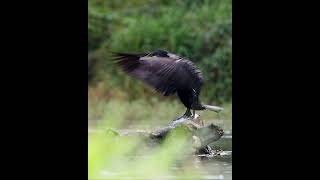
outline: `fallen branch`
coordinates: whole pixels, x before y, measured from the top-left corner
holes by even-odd
[[[187,136],[192,142],[192,147],[195,153],[202,154],[207,154],[211,153],[211,149],[207,146],[211,143],[216,141],[220,139],[223,134],[223,130],[219,127],[213,124],[212,123],[204,126],[200,123],[202,122],[199,116],[200,115],[196,115],[194,119],[188,118],[182,118],[169,124],[167,127],[162,128],[151,131],[139,130],[132,131],[124,130],[108,130],[115,135],[120,136],[138,136],[143,137],[144,141],[148,144],[153,146],[158,145],[166,138],[169,133],[178,128],[183,128],[188,131]]]

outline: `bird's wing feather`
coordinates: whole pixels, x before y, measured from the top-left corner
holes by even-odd
[[[177,58],[167,57],[163,57],[151,56],[153,57],[146,56],[127,54],[118,54],[117,59],[116,57],[117,63],[125,72],[134,77],[141,80],[152,87],[157,91],[161,93],[166,96],[171,95],[175,93],[177,89],[181,89],[187,88],[192,85],[194,77],[190,78],[190,76],[193,76],[192,67],[192,63],[183,59]],[[197,83],[202,83],[202,79],[200,78]]]

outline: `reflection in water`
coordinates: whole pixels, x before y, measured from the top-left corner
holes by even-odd
[[[227,155],[225,156],[219,157],[215,157],[204,160],[201,161],[201,171],[200,173],[202,174],[201,178],[206,179],[232,179],[232,160],[231,155]]]
[[[176,163],[169,169],[174,173],[183,173],[186,169],[185,165],[188,164],[189,168],[192,168],[196,173],[200,175],[200,179],[207,180],[232,180],[232,158],[231,151],[227,151],[223,153],[227,154],[222,156],[208,157],[195,157],[188,162],[184,160]],[[113,172],[105,170],[102,174],[106,179],[111,176],[121,175],[121,179],[142,179],[138,177],[133,178],[129,176],[125,176],[125,172]],[[171,174],[163,175],[157,177],[157,179],[182,179],[175,176]],[[148,156],[133,156],[129,157],[125,157],[134,160],[148,159]],[[184,179],[188,179],[187,177],[182,178]],[[194,179],[190,177],[190,179]]]
[[[232,134],[228,134],[226,133],[220,140],[212,144],[213,149],[222,149],[225,151],[219,152],[220,156],[214,156],[212,157],[204,155],[195,156],[185,155],[180,154],[178,159],[181,159],[169,165],[169,172],[166,165],[166,172],[160,172],[156,177],[150,179],[164,180],[169,179],[178,180],[183,179],[183,180],[187,179],[194,180],[192,179],[215,180],[232,180],[232,148],[231,144],[232,140]],[[152,155],[150,147],[139,146],[139,151],[132,154],[130,153],[123,156],[118,157],[112,161],[112,167],[108,169],[104,169],[101,174],[104,178],[101,179],[109,179],[116,180],[114,179],[136,180],[144,180],[148,178],[141,177],[140,170],[142,173],[142,177],[145,172],[145,166],[147,170],[148,168],[142,163],[142,166],[136,166],[140,162],[148,162],[152,161]],[[140,168],[138,173],[127,172],[127,170],[138,169],[137,167],[141,167]],[[187,175],[182,177],[178,175],[185,174],[191,174],[193,173],[197,175],[196,178]],[[97,131],[89,131],[88,134],[92,133]],[[123,166],[127,166],[124,168],[118,168]],[[133,173],[136,177],[131,177]],[[151,165],[147,163],[149,167]]]

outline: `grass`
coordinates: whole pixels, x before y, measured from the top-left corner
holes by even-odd
[[[155,99],[150,102],[143,100],[135,100],[130,102],[122,100],[97,101],[95,102],[89,101],[89,118],[89,126],[93,129],[96,123],[102,120],[108,124],[108,126],[115,126],[123,128],[154,128],[160,126],[164,126],[170,123],[171,121],[184,113],[186,109],[178,100],[166,100],[162,101]],[[210,111],[196,111],[197,115],[198,113],[206,123],[211,122],[221,126],[223,128],[228,131],[232,130],[231,122],[232,116],[232,107],[231,103],[226,103],[221,106],[225,109],[218,114],[214,112]]]

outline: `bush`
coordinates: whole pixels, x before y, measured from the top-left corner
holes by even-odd
[[[110,61],[109,51],[132,52],[140,52],[151,51],[157,49],[165,49],[186,57],[196,63],[203,72],[206,79],[205,85],[203,89],[202,99],[212,102],[232,101],[232,42],[231,0],[204,0],[200,1],[184,0],[171,1],[165,0],[139,0],[135,1],[125,0],[111,0],[107,1],[97,0],[89,0],[89,20],[88,25],[89,33],[88,46],[89,55],[88,62],[95,60],[94,66],[90,67],[91,75],[95,77],[92,81],[103,82],[108,91],[119,91],[128,92],[128,99],[134,99],[141,98],[142,93],[146,98],[156,95],[139,82],[131,79],[119,71]],[[94,84],[89,86],[94,89]],[[107,91],[105,95],[111,93]],[[158,98],[162,97],[156,94]]]

